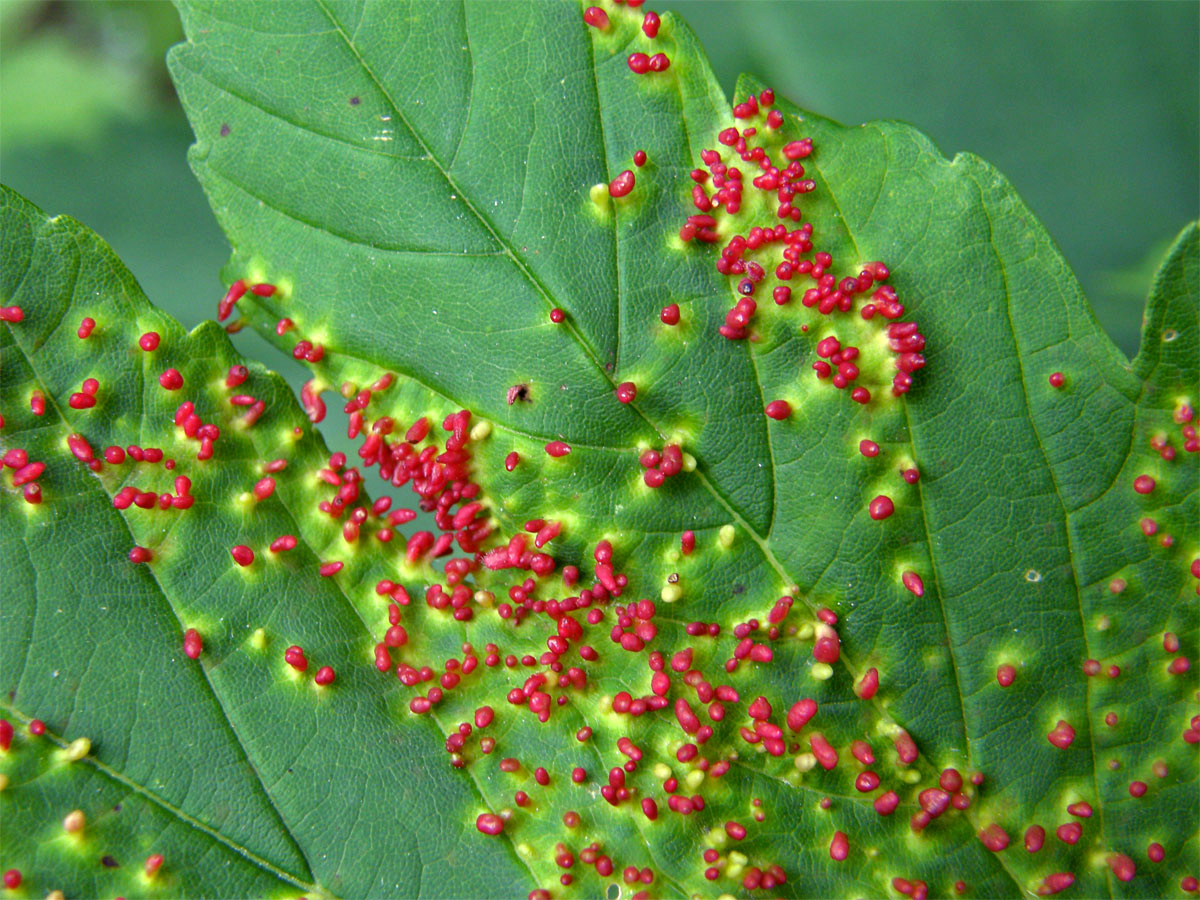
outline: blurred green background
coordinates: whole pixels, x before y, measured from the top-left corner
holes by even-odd
[[[652,0],[652,5],[681,12],[701,35],[723,86],[731,91],[739,70],[753,72],[807,108],[849,123],[884,117],[907,120],[928,132],[946,154],[968,149],[999,166],[1049,228],[1085,286],[1105,327],[1127,354],[1136,351],[1142,305],[1154,268],[1170,240],[1200,206],[1200,2],[843,3]],[[0,0],[0,178],[51,213],[68,212],[102,234],[129,265],[151,298],[190,326],[211,315],[222,290],[217,274],[228,250],[184,158],[191,136],[166,74],[163,54],[181,35],[175,9],[163,2]],[[296,377],[299,368],[250,333],[237,336],[241,348]]]

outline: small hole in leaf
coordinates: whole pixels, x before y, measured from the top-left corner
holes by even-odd
[[[1161,338],[1163,342],[1170,343],[1177,339],[1179,333],[1174,329],[1167,329],[1162,332]]]
[[[1035,570],[1031,569],[1025,573],[1025,579],[1031,583],[1036,583],[1042,581],[1042,574]]]
[[[606,891],[607,900],[616,900],[620,893],[620,889],[618,885],[614,884],[610,884]]]

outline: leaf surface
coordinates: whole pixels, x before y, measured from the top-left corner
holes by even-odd
[[[275,833],[302,854],[314,884],[339,895],[601,894],[630,865],[653,877],[652,895],[745,894],[756,885],[786,896],[951,894],[960,879],[975,896],[1015,896],[1058,887],[1074,896],[1165,896],[1197,869],[1195,790],[1195,671],[1169,672],[1172,659],[1196,659],[1197,459],[1186,432],[1198,378],[1196,229],[1185,231],[1164,266],[1149,304],[1142,354],[1130,365],[1105,337],[1052,241],[999,173],[967,154],[948,161],[916,130],[886,121],[851,130],[778,101],[781,120],[734,119],[686,25],[667,15],[653,41],[639,29],[643,12],[608,6],[609,28],[589,30],[573,7],[547,5],[185,3],[187,41],[170,64],[198,138],[191,161],[234,248],[227,280],[278,288],[238,299],[240,318],[314,366],[308,412],[320,418],[315,392],[333,387],[347,402],[365,473],[385,496],[404,485],[405,429],[427,415],[438,452],[470,454],[470,479],[422,489],[463,509],[462,483],[479,484],[480,519],[491,532],[481,558],[445,509],[435,530],[458,534],[444,573],[428,567],[414,524],[386,544],[345,540],[311,489],[288,511],[313,550],[292,610],[275,611],[280,629],[310,622],[326,648],[343,647],[336,683],[314,703],[289,698],[284,663],[231,651],[227,680],[211,684],[233,739],[278,815]],[[746,278],[717,271],[720,248],[733,234],[776,223],[774,195],[747,184],[740,210],[717,213],[717,245],[681,239],[703,150],[741,164],[717,135],[750,123],[774,160],[787,143],[808,136],[817,148],[801,160],[814,187],[793,200],[837,280],[887,266],[903,322],[919,323],[924,362],[901,397],[891,392],[898,352],[885,315],[863,316],[864,295],[830,315],[800,300],[813,281],[794,275],[790,303],[773,304],[778,249],[748,251],[765,269],[742,341],[720,335]],[[217,515],[193,539],[211,547],[211,601],[223,610],[233,582],[246,630],[271,584],[243,589],[226,551],[245,526]],[[369,671],[371,646],[389,627],[380,578],[408,586],[408,644],[390,651],[401,680]],[[812,371],[823,340],[858,348],[856,384],[871,393],[863,404]],[[537,662],[556,626],[587,686],[551,668],[545,723],[534,716]],[[812,725],[785,732],[776,756],[747,708],[761,694],[777,727],[801,696],[820,705]],[[622,714],[620,693],[653,698],[651,651],[685,651],[661,709]],[[911,826],[947,768],[983,779],[962,789],[966,807]],[[546,547],[558,571],[529,580],[518,534],[537,519],[562,525]],[[405,665],[453,673],[473,655],[488,657],[421,714],[430,684],[403,684]],[[671,704],[686,697],[715,732],[693,760]],[[683,470],[650,488],[640,454],[679,445]],[[296,741],[331,792],[281,778]],[[487,702],[497,718],[455,747],[438,745]],[[669,70],[635,76],[626,55],[665,52]],[[547,604],[586,589],[595,620]],[[824,735],[841,757],[830,771],[813,759],[813,733]],[[669,776],[704,809],[667,810]],[[498,839],[479,834],[475,816],[490,811],[508,816]],[[604,540],[627,584],[603,590]],[[737,689],[718,712],[698,681]],[[835,665],[815,659],[815,638],[841,642]],[[1021,838],[1033,824],[1047,829],[1045,848],[1027,853]],[[871,805],[887,789],[898,793],[899,809],[883,817]],[[627,169],[637,182],[623,198],[603,187]],[[332,580],[313,576],[317,560],[348,562]],[[1061,719],[1075,734],[1062,750],[1046,738]],[[993,851],[977,836],[999,827],[1012,844]],[[867,767],[883,780],[878,790],[854,787]],[[883,495],[896,511],[876,521],[868,509]],[[1054,834],[1067,821],[1082,825],[1074,845]],[[857,686],[871,668],[881,681],[873,698]],[[720,637],[698,636],[688,623],[717,623]],[[836,833],[847,835],[846,859],[830,859]],[[900,734],[910,735],[920,756],[901,759]],[[762,411],[782,399],[791,412],[777,422]],[[254,484],[250,450],[235,483]],[[631,404],[613,396],[625,381],[638,387]],[[682,310],[676,327],[659,318],[670,302]],[[529,610],[515,628],[501,603]],[[560,577],[568,564],[583,570],[578,587]],[[996,683],[1001,665],[1017,670],[1011,687]],[[601,798],[625,778],[633,796]],[[642,814],[641,797],[656,798],[658,818]],[[604,774],[635,756],[628,776]],[[763,88],[744,80],[738,103]]]
[[[460,829],[428,832],[396,810],[470,803],[472,787],[433,762],[439,750],[434,730],[421,721],[399,741],[391,722],[395,691],[385,692],[368,666],[373,640],[339,583],[316,572],[324,550],[341,535],[339,524],[298,514],[335,490],[315,477],[324,462],[319,441],[284,381],[257,368],[235,389],[224,384],[229,366],[241,365],[220,328],[209,322],[190,334],[148,303],[127,271],[95,235],[66,217],[50,219],[7,188],[3,194],[4,300],[28,314],[2,331],[4,446],[45,464],[39,504],[27,504],[6,474],[4,495],[3,712],[20,726],[15,746],[2,760],[10,783],[3,792],[5,837],[8,858],[35,866],[25,874],[27,889],[65,889],[69,895],[284,896],[300,891],[419,894],[423,879],[459,878],[466,893],[486,895],[489,884],[461,865],[464,853],[514,880],[522,870],[492,848],[462,845]],[[107,446],[160,448],[175,466],[125,460],[90,473],[67,448],[68,435],[82,435],[98,458]],[[123,487],[178,495],[178,474],[189,476],[195,503],[188,509],[113,508]],[[196,460],[199,445],[172,422],[181,401],[221,429],[212,461]],[[256,502],[251,492],[272,459],[288,459],[271,496]],[[95,407],[74,410],[68,400],[88,376],[100,382]],[[229,403],[238,392],[260,399],[268,409],[251,428],[242,423],[248,409]],[[416,849],[378,859],[372,847],[385,821],[389,839]],[[64,833],[60,821],[71,809],[81,809],[90,822],[78,841]],[[83,736],[95,752],[70,765],[55,748]],[[310,669],[301,677],[282,661],[292,642],[307,649]],[[206,649],[197,663],[183,655],[184,631],[199,630]],[[339,574],[349,585],[366,576],[377,561],[366,555]],[[154,881],[142,881],[138,872],[151,852],[167,859]],[[243,570],[229,554],[238,543],[252,546],[258,558]],[[163,390],[157,376],[173,366],[183,377],[180,391]],[[267,545],[285,533],[299,538],[295,550],[272,554]],[[338,679],[328,689],[314,686],[313,673],[332,664]],[[127,556],[136,544],[155,553],[150,565],[134,565]],[[162,341],[152,353],[140,349],[137,339],[152,330]],[[53,740],[26,734],[32,718],[44,721]],[[97,324],[86,340],[75,332],[85,315]],[[45,398],[44,416],[29,410],[35,391]]]

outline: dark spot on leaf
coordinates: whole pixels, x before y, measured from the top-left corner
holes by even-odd
[[[119,867],[119,863],[110,855],[105,855],[101,860],[102,865],[107,868],[114,868]]]
[[[510,387],[507,391],[506,396],[507,402],[510,406],[517,402],[531,402],[529,385],[524,383],[520,383]]]
[[[746,589],[745,585],[741,584],[736,584],[732,586],[732,591],[735,595],[743,593]]]
[[[668,583],[673,584],[677,583],[679,581],[679,577],[678,573],[670,573],[667,579]]]
[[[350,105],[355,106],[359,105],[361,101],[359,97],[355,96],[352,96],[349,101]]]
[[[223,123],[220,128],[220,136],[223,137],[228,136],[230,132],[230,127],[227,123]]]

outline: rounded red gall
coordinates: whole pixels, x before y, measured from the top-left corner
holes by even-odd
[[[203,651],[203,642],[201,637],[196,629],[192,628],[185,631],[183,647],[185,655],[194,660],[200,657]]]
[[[3,879],[5,887],[11,890],[17,889],[22,884],[22,875],[20,871],[14,868],[4,872]],[[10,319],[6,321],[14,321]]]
[[[1036,824],[1029,827],[1024,834],[1024,845],[1027,852],[1032,853],[1038,852],[1043,848],[1045,837],[1045,829],[1041,826]]]
[[[502,833],[504,829],[504,821],[498,816],[491,813],[483,813],[478,816],[476,822],[476,827],[480,833],[490,836],[496,836]]]
[[[855,685],[854,690],[855,694],[861,699],[868,700],[873,698],[878,690],[879,682],[879,676],[877,668],[871,667]]]
[[[626,404],[633,402],[637,395],[637,390],[636,385],[632,382],[626,381],[618,385],[616,389],[616,394],[617,398],[621,403]]]
[[[283,535],[272,542],[269,547],[270,552],[275,553],[284,552],[293,549],[297,546],[297,539],[291,535]]]
[[[294,669],[301,672],[306,671],[308,663],[302,648],[296,645],[292,645],[286,649],[284,656],[286,663]]]
[[[835,861],[844,861],[849,854],[849,844],[847,835],[841,831],[837,831],[834,836],[831,842],[829,852],[830,857]]]
[[[568,455],[571,451],[571,447],[563,441],[553,441],[545,444],[545,450],[548,455],[555,458],[560,458]]]
[[[39,719],[34,719],[29,722],[28,729],[31,735],[40,736],[44,734],[46,729],[45,723]]]
[[[869,514],[872,519],[878,521],[883,520],[891,516],[894,511],[894,504],[890,497],[883,495],[879,495],[870,501],[868,509]]]
[[[880,778],[875,772],[868,770],[859,774],[855,780],[855,789],[862,793],[868,793],[874,791],[880,785]]]
[[[638,150],[634,152],[633,157],[634,164],[639,167],[644,166],[647,160],[647,155],[644,150]]]
[[[998,667],[996,676],[998,684],[1002,687],[1009,687],[1014,681],[1017,673],[1015,667],[1009,664],[1004,664]]]
[[[625,197],[632,191],[636,183],[636,179],[632,170],[624,170],[609,183],[609,191],[611,196],[615,198]]]
[[[1064,750],[1068,748],[1074,740],[1075,736],[1075,731],[1073,727],[1064,720],[1058,720],[1054,728],[1047,735],[1048,742],[1058,748]]]
[[[139,337],[138,344],[141,349],[148,352],[155,350],[159,346],[161,339],[160,335],[156,332],[151,331],[143,334]]]
[[[584,10],[583,17],[586,24],[599,30],[606,30],[609,26],[609,18],[606,12],[602,9],[592,5]]]
[[[873,458],[879,455],[880,449],[879,445],[873,441],[864,439],[859,442],[859,451],[864,457]]]
[[[627,64],[630,70],[637,74],[645,74],[650,71],[650,56],[641,52],[635,52],[627,57]]]
[[[660,318],[664,325],[673,326],[678,324],[680,320],[680,309],[678,304],[672,303],[662,309],[660,313]]]
[[[887,791],[873,801],[873,807],[878,815],[885,816],[889,816],[895,811],[899,804],[899,796],[893,791]]]
[[[1061,388],[1065,382],[1065,378],[1062,372],[1053,372],[1048,379],[1050,385],[1055,388]]]
[[[254,560],[254,554],[252,549],[245,545],[235,545],[230,552],[235,562],[240,566],[245,567],[251,565]]]
[[[791,405],[785,400],[774,400],[767,404],[765,408],[765,414],[770,418],[776,420],[783,420],[790,416],[792,409]]]
[[[1082,835],[1082,828],[1080,824],[1076,822],[1069,822],[1058,826],[1056,829],[1056,834],[1060,841],[1069,845],[1074,845],[1079,841]]]
[[[334,669],[329,666],[323,666],[314,674],[314,682],[319,685],[323,686],[328,685],[333,683],[336,677]]]
[[[1135,478],[1133,486],[1137,493],[1145,495],[1153,492],[1156,486],[1156,482],[1154,478],[1148,475],[1143,474]]]
[[[923,579],[915,572],[907,569],[901,576],[902,583],[905,588],[917,597],[923,597],[924,591]]]
[[[176,391],[183,387],[184,381],[182,376],[176,369],[172,368],[165,371],[159,377],[159,383],[165,390],[172,391]]]
[[[818,711],[818,704],[812,699],[804,698],[793,705],[789,710],[786,717],[786,723],[792,731],[799,732]]]
[[[550,318],[553,323],[560,323],[564,321],[565,317],[565,312],[560,308],[555,307],[550,312]]]

